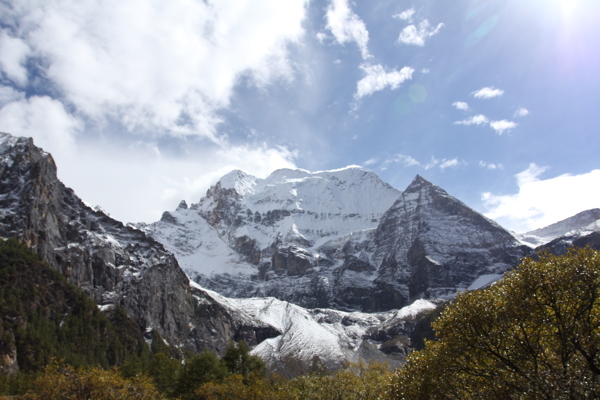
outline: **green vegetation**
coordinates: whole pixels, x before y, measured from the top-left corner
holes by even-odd
[[[97,366],[105,369],[114,366],[122,366],[134,375],[144,369],[150,360],[150,352],[137,325],[130,319],[122,308],[116,307],[106,316],[87,295],[66,281],[62,275],[51,268],[26,246],[13,239],[0,242],[0,358],[0,393],[20,393],[34,377],[38,373],[55,358],[74,366]]]
[[[589,249],[571,249],[565,256],[553,256],[546,253],[540,254],[538,260],[527,258],[500,282],[487,289],[460,295],[433,325],[439,340],[428,342],[425,350],[411,354],[406,367],[397,372],[392,391],[393,399],[583,399],[600,397],[600,253]]]

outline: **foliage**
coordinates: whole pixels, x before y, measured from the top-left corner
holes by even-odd
[[[246,343],[242,342],[236,343],[230,342],[222,359],[223,362],[230,374],[238,374],[247,379],[252,375],[263,377],[266,373],[266,367],[263,360],[256,356],[250,355],[250,348]]]
[[[225,378],[228,374],[227,369],[222,361],[217,356],[214,352],[205,352],[188,356],[177,380],[175,395],[183,399],[195,399],[194,391],[204,384],[213,381],[218,382]]]
[[[425,350],[411,354],[405,367],[396,374],[392,390],[392,398],[399,399],[581,399],[600,397],[600,253],[589,249],[572,249],[566,254],[558,257],[542,252],[538,260],[527,258],[500,282],[486,289],[459,295],[456,300],[433,325],[439,340],[427,342]]]
[[[391,374],[386,363],[377,363],[367,364],[362,361],[358,363],[350,363],[347,367],[332,374],[316,374],[303,375],[287,381],[276,375],[266,379],[252,374],[249,379],[238,374],[234,374],[220,382],[209,382],[200,387],[196,392],[196,399],[213,400],[245,399],[250,400],[360,400],[372,400],[386,398]]]
[[[128,367],[131,377],[144,369],[149,361],[150,352],[138,327],[120,307],[116,307],[107,315],[100,311],[95,303],[83,292],[71,284],[58,272],[52,269],[27,247],[14,239],[0,240],[0,355],[5,362],[0,362],[0,373],[13,375],[20,370],[21,377],[1,377],[0,382],[0,393],[15,394],[22,393],[27,381],[31,381],[33,374],[41,371],[55,357],[75,366],[100,366],[106,368],[113,366]]]
[[[163,398],[152,385],[149,379],[142,375],[129,379],[125,379],[114,370],[104,370],[100,368],[81,368],[75,369],[68,365],[53,363],[46,367],[42,376],[36,380],[32,388],[21,399],[26,400],[69,400],[73,399],[82,400],[90,399],[97,400],[158,400]]]

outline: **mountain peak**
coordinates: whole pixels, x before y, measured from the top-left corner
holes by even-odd
[[[542,228],[531,231],[526,233],[525,236],[537,236],[545,239],[546,240],[567,234],[569,232],[579,230],[596,231],[600,229],[600,209],[596,208],[583,211],[573,216]]]
[[[243,171],[236,169],[223,176],[217,183],[223,189],[232,189],[236,191],[239,195],[244,195],[252,190],[256,183],[257,178],[253,176],[248,174]]]
[[[411,193],[420,191],[424,189],[425,188],[438,188],[438,187],[421,176],[417,174],[413,180],[405,190],[406,193]]]

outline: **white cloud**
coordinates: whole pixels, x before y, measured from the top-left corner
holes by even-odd
[[[338,43],[343,44],[350,42],[355,42],[358,46],[361,52],[363,59],[371,58],[368,49],[369,34],[363,21],[351,10],[347,0],[332,0],[326,12],[327,27],[332,33]]]
[[[517,117],[524,117],[528,115],[529,113],[530,112],[526,109],[524,108],[520,108],[515,112],[514,116]]]
[[[357,83],[357,90],[354,96],[356,100],[369,95],[377,91],[381,91],[387,87],[389,87],[393,90],[398,88],[405,80],[412,79],[412,75],[415,69],[408,67],[404,67],[400,70],[393,70],[390,72],[386,72],[382,65],[362,65],[361,68],[365,72],[366,76]]]
[[[235,167],[259,176],[265,176],[276,168],[293,167],[296,153],[285,147],[270,147],[264,143],[235,144],[215,128],[221,122],[217,112],[228,106],[235,87],[241,81],[261,88],[281,79],[294,80],[297,67],[289,60],[288,47],[303,38],[307,0],[246,0],[149,2],[141,0],[123,0],[112,2],[29,0],[0,4],[0,68],[4,77],[12,80],[17,89],[0,85],[0,130],[20,136],[32,136],[37,144],[53,154],[59,169],[59,177],[87,202],[101,205],[115,217],[125,221],[156,221],[164,210],[174,208],[180,200],[197,201],[211,183]],[[55,95],[25,97],[25,90],[34,91],[41,88]],[[35,83],[24,68],[29,60],[37,66]],[[128,129],[139,136],[122,135]],[[176,157],[172,148],[182,148]],[[162,135],[169,135],[168,141],[163,140]]]
[[[374,158],[368,160],[363,163],[365,166],[369,166],[377,163],[378,161],[378,159]]]
[[[327,37],[327,35],[326,34],[322,32],[319,32],[315,35],[320,44],[324,43],[324,42]]]
[[[24,64],[31,51],[30,47],[23,40],[8,35],[6,32],[2,31],[0,34],[0,70],[5,74],[7,78],[11,80],[19,86],[24,86],[28,80],[28,75],[27,70]]]
[[[0,86],[0,107],[1,107],[8,103],[25,99],[25,94],[22,92],[16,90],[11,87],[7,86]]]
[[[453,168],[462,165],[466,165],[466,162],[458,160],[457,158],[451,159],[444,159],[440,160],[432,157],[429,162],[425,163],[420,162],[412,156],[400,154],[397,154],[392,157],[384,161],[381,166],[381,170],[386,170],[392,164],[401,164],[407,167],[419,167],[428,170],[438,167],[442,170],[449,168]]]
[[[114,217],[125,222],[150,222],[157,221],[165,210],[173,210],[183,198],[189,204],[198,202],[205,194],[207,189],[222,176],[234,169],[239,169],[258,177],[263,178],[278,168],[295,168],[294,161],[297,154],[284,147],[271,148],[265,145],[231,145],[220,148],[215,146],[198,149],[188,156],[157,155],[154,147],[145,145],[120,148],[116,143],[91,144],[78,146],[78,152],[57,161],[60,178],[66,185],[74,188],[79,197],[93,205],[100,205]]]
[[[442,160],[441,164],[440,165],[440,169],[445,170],[443,169],[454,167],[456,167],[462,164],[459,160],[455,158],[456,159],[446,160],[447,159]]]
[[[81,122],[66,111],[62,103],[47,96],[40,97],[36,96],[27,99],[23,99],[11,102],[0,109],[0,131],[10,133],[16,136],[33,137],[36,145],[58,157],[73,153],[75,149],[75,138],[83,126]]]
[[[25,54],[42,60],[41,72],[61,94],[61,99],[89,118],[102,119],[107,116],[120,121],[130,129],[178,135],[202,135],[218,143],[214,127],[220,121],[215,110],[227,106],[234,86],[242,73],[251,76],[255,84],[264,85],[276,78],[291,78],[292,68],[287,57],[287,43],[299,41],[304,32],[302,26],[307,0],[278,1],[225,0],[217,2],[178,0],[164,2],[150,2],[139,0],[124,0],[116,2],[70,2],[34,0],[25,2],[15,2],[10,8],[4,6],[0,22],[18,25],[20,49],[10,63],[15,79],[24,80],[23,72],[16,67]],[[189,122],[181,124],[182,116]]]
[[[481,89],[473,92],[472,93],[475,98],[484,99],[488,99],[501,96],[504,94],[504,90],[498,89],[491,87],[485,87]]]
[[[459,125],[476,125],[487,124],[489,121],[485,115],[480,114],[475,116],[474,116],[465,120],[453,122],[456,124]]]
[[[532,163],[528,169],[515,176],[519,187],[518,193],[511,195],[496,195],[488,192],[482,195],[483,202],[488,209],[487,216],[516,231],[523,232],[543,227],[575,215],[577,213],[588,209],[600,207],[600,169],[579,175],[566,174],[543,180],[539,176],[548,169]]]
[[[514,128],[518,125],[517,124],[511,121],[505,120],[502,120],[498,121],[494,121],[490,122],[490,126],[500,135],[504,133],[504,131],[509,130]]]
[[[400,13],[396,14],[391,17],[411,22],[412,21],[412,17],[415,13],[415,9],[414,8],[410,8]]]
[[[438,33],[439,31],[444,25],[443,23],[439,23],[436,28],[432,28],[428,20],[426,19],[420,23],[418,27],[413,24],[406,27],[402,30],[398,38],[398,42],[410,45],[423,46],[425,45],[425,40],[430,37]]]
[[[453,103],[452,104],[456,109],[464,111],[468,111],[469,110],[469,106],[468,103],[459,101]]]
[[[481,167],[493,170],[498,169],[502,169],[505,167],[501,164],[497,164],[480,161],[479,164]]]
[[[422,74],[428,74],[430,73],[430,69],[428,68],[423,68],[421,71]]]

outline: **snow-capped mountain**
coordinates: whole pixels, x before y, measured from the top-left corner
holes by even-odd
[[[0,237],[14,237],[26,243],[72,283],[84,290],[104,311],[117,306],[122,307],[150,340],[152,331],[157,331],[168,343],[181,349],[193,351],[212,350],[222,353],[230,340],[244,341],[252,347],[254,354],[264,357],[271,369],[292,376],[307,371],[313,366],[335,369],[350,361],[377,359],[400,363],[410,349],[422,343],[423,336],[432,336],[427,313],[437,305],[428,301],[417,302],[405,309],[379,314],[370,314],[322,309],[308,310],[293,304],[273,298],[229,299],[189,281],[173,254],[142,231],[114,220],[100,210],[90,208],[56,177],[56,166],[51,155],[36,147],[31,139],[14,137],[0,132]],[[233,214],[219,213],[218,199],[214,208],[190,210],[183,203],[176,214],[178,218],[188,215],[186,233],[217,257],[248,257],[231,248],[222,240],[219,231],[197,212],[229,219]],[[253,186],[226,187],[236,199]],[[367,173],[366,177],[390,193],[396,192]],[[377,207],[366,206],[371,219],[381,217]],[[346,224],[352,227],[360,217],[347,215]],[[0,349],[0,358],[6,356],[6,349]],[[248,262],[247,266],[255,271],[255,264]],[[234,178],[233,185],[245,183]],[[340,207],[347,205],[341,195]],[[267,220],[274,217],[267,211]],[[254,179],[255,186],[262,183]],[[164,214],[167,221],[171,214]]]
[[[356,166],[343,169],[313,173],[302,170],[277,170],[263,181],[237,170],[229,173],[208,190],[204,198],[189,207],[183,201],[175,211],[165,213],[158,223],[138,226],[174,253],[187,273],[201,285],[231,297],[271,296],[307,307],[330,307],[346,310],[383,311],[402,307],[417,298],[451,296],[458,290],[484,284],[499,277],[528,252],[509,232],[450,196],[441,189],[418,176],[403,194],[382,181],[372,172]]]
[[[587,235],[591,233],[600,231],[600,209],[590,209],[579,213],[573,216],[545,227],[528,232],[518,236],[523,242],[532,246],[538,246],[546,244],[560,237],[572,237],[572,239],[578,237]]]

